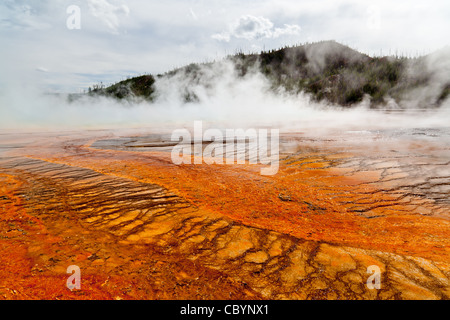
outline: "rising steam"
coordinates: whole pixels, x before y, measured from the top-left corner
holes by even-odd
[[[2,129],[28,130],[33,129],[44,130],[113,128],[126,127],[149,127],[166,124],[176,126],[198,120],[208,121],[225,125],[243,126],[268,125],[302,130],[308,128],[324,129],[331,128],[339,128],[350,130],[385,127],[430,127],[449,126],[449,98],[437,109],[430,111],[422,111],[419,117],[408,112],[387,113],[369,109],[369,98],[351,108],[345,108],[327,103],[315,102],[309,95],[302,92],[293,94],[280,89],[273,91],[269,80],[255,68],[247,72],[245,76],[238,76],[235,66],[230,60],[224,60],[213,64],[195,65],[196,71],[201,73],[203,77],[194,77],[185,71],[158,78],[155,84],[156,98],[154,102],[140,101],[122,101],[107,97],[94,97],[85,95],[69,103],[67,95],[58,95],[44,94],[36,89],[12,84],[0,93],[0,125]],[[449,82],[450,67],[449,50],[444,50],[434,55],[429,55],[410,67],[407,76],[411,78],[419,78],[426,70],[428,84],[416,88],[403,98],[403,107],[414,109],[419,105],[433,100]],[[324,52],[308,51],[310,64],[319,71],[323,64]],[[393,102],[387,107],[397,104]]]

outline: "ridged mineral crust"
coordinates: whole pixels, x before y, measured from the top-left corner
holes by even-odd
[[[32,144],[3,154],[0,160],[0,202],[2,210],[0,221],[0,253],[2,268],[0,272],[0,298],[9,299],[115,299],[416,299],[446,299],[450,298],[449,230],[449,157],[426,158],[423,151],[408,155],[385,153],[377,156],[355,150],[348,152],[327,148],[318,149],[308,148],[283,154],[278,175],[260,176],[260,165],[173,165],[169,152],[96,149],[88,145],[101,138],[92,134],[78,137],[43,137],[46,143]],[[81,270],[82,290],[69,291],[65,286],[68,265],[78,265]],[[367,289],[366,282],[370,275],[366,269],[374,264],[381,269],[381,289]]]

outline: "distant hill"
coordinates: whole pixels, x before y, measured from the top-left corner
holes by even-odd
[[[140,97],[147,100],[153,100],[155,78],[151,75],[145,75],[131,78],[121,81],[108,87],[103,87],[103,85],[94,85],[93,88],[89,88],[88,95],[100,95],[113,97],[119,99],[131,98],[136,97]]]
[[[448,98],[450,91],[450,78],[448,70],[450,54],[445,50],[429,56],[415,58],[395,57],[371,57],[334,41],[325,41],[253,54],[237,54],[226,58],[222,61],[200,64],[191,64],[157,76],[145,75],[125,80],[108,87],[96,86],[89,90],[89,95],[101,95],[114,97],[118,99],[142,99],[154,101],[159,94],[155,84],[159,81],[182,83],[183,88],[177,88],[183,92],[183,101],[193,103],[201,101],[194,89],[200,86],[208,87],[213,77],[220,82],[221,72],[210,72],[221,63],[230,62],[234,65],[236,77],[241,78],[252,72],[258,71],[267,78],[274,93],[281,89],[294,94],[301,92],[308,94],[315,100],[348,107],[357,104],[365,98],[370,99],[371,107],[385,106],[389,101],[395,101],[401,108],[403,100],[417,107],[438,107]],[[440,64],[444,70],[439,71]]]

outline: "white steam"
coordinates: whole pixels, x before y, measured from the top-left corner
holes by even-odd
[[[194,71],[202,74],[200,78],[182,72],[156,79],[157,99],[152,103],[143,101],[131,103],[110,98],[85,96],[69,103],[66,96],[46,95],[33,88],[12,85],[0,92],[0,128],[6,130],[27,130],[34,129],[43,130],[82,129],[138,127],[151,127],[165,124],[173,127],[192,124],[194,120],[201,120],[233,127],[270,126],[301,131],[306,129],[323,130],[331,129],[358,130],[392,127],[448,127],[450,111],[448,99],[439,109],[430,112],[412,113],[389,113],[370,110],[368,101],[364,100],[359,106],[346,109],[314,102],[305,94],[292,95],[282,91],[273,92],[267,79],[256,70],[252,70],[243,77],[239,77],[232,63],[228,61],[198,66]],[[435,75],[442,84],[446,79],[445,74],[437,72]],[[186,102],[186,95],[193,97],[192,102]]]
[[[412,61],[411,65],[408,69],[407,76],[411,79],[419,80],[426,79],[426,85],[420,85],[416,88],[408,92],[408,96],[402,98],[409,108],[425,106],[435,102],[443,91],[445,87],[450,85],[450,47],[447,47],[421,58]],[[443,102],[448,106],[448,100]]]

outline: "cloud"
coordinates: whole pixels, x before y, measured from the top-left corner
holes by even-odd
[[[121,5],[115,5],[110,3],[106,0],[88,0],[88,4],[90,13],[104,23],[111,31],[113,33],[117,34],[120,26],[120,20],[122,16],[128,16],[130,12],[129,7],[123,4]]]
[[[194,12],[192,8],[190,8],[189,11],[191,16],[194,20],[198,20],[198,17],[195,12]]]
[[[49,70],[47,68],[43,67],[38,67],[37,66],[36,71],[41,72],[49,72]]]
[[[43,19],[39,14],[46,8],[47,3],[43,1],[40,5],[31,4],[22,0],[15,1],[7,0],[5,2],[0,4],[0,27],[7,29],[38,30],[50,28],[50,24]]]
[[[243,15],[238,20],[231,24],[228,31],[212,35],[212,38],[221,41],[229,42],[232,37],[240,39],[253,40],[261,39],[263,38],[272,39],[287,35],[298,35],[301,30],[300,26],[294,25],[284,24],[284,26],[280,28],[274,28],[274,24],[268,19],[261,16]]]
[[[273,38],[276,38],[287,35],[297,35],[299,34],[301,30],[300,26],[296,25],[294,25],[284,24],[284,28],[275,28],[272,35]]]

